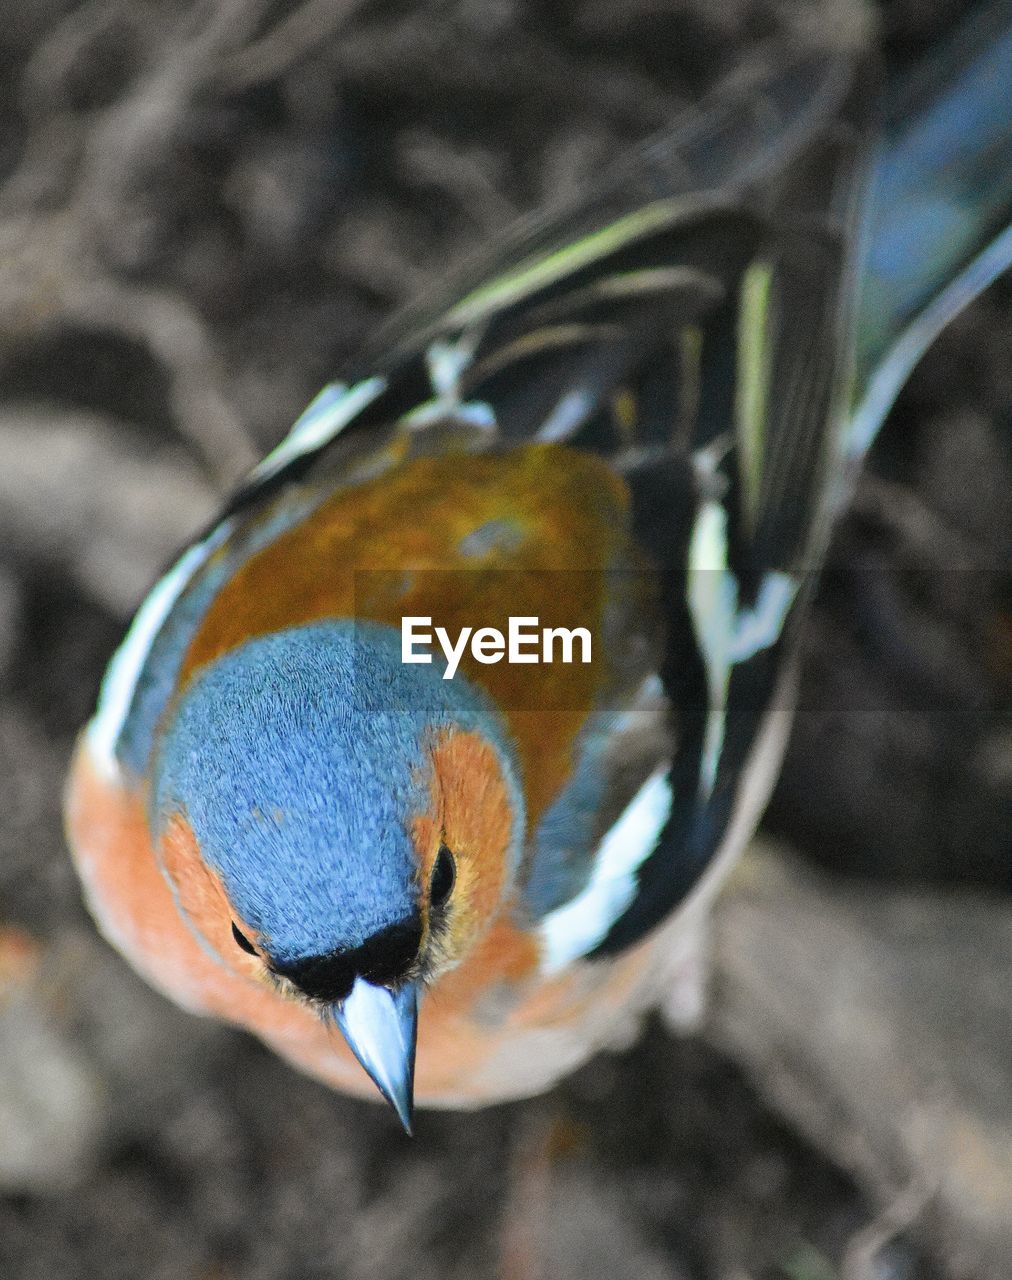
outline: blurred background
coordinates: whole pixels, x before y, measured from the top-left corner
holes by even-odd
[[[0,1276],[201,1280],[434,1277],[853,1280],[1005,1280],[1012,1271],[1012,721],[1010,446],[1012,287],[1001,280],[950,328],[920,366],[889,421],[837,536],[807,641],[800,710],[784,772],[759,841],[723,898],[716,924],[711,1009],[698,1035],[678,1042],[656,1024],[625,1054],[600,1058],[545,1098],[470,1115],[422,1114],[409,1143],[385,1109],[334,1095],[291,1071],[248,1036],[183,1014],[149,990],[94,933],[61,839],[60,791],[73,736],[90,712],[104,665],[151,578],[379,320],[523,212],[577,193],[611,160],[787,27],[830,42],[878,24],[891,77],[928,53],[965,7],[959,0],[896,0],[864,13],[847,0],[325,0],[0,0]]]

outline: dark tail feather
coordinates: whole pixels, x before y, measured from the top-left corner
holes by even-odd
[[[888,127],[873,173],[873,197],[866,227],[866,255],[859,309],[856,401],[851,446],[855,455],[867,448],[912,368],[943,327],[1012,262],[1012,3],[1008,0],[976,9],[934,56],[894,96],[889,106]]]

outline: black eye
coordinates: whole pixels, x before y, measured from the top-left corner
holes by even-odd
[[[233,937],[235,941],[241,949],[251,955],[256,955],[257,953],[255,948],[248,938],[240,931],[233,921],[231,926]]]
[[[430,902],[432,907],[437,908],[443,906],[449,897],[454,887],[456,872],[455,861],[451,852],[445,844],[440,846],[435,862],[430,885]]]

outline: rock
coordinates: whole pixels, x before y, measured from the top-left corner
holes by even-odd
[[[859,1179],[885,1207],[886,1237],[908,1224],[955,1276],[1005,1280],[1012,1251],[1012,907],[1007,898],[975,891],[893,888],[853,883],[814,872],[776,847],[758,845],[719,905],[716,921],[716,981],[707,1035],[741,1062],[776,1107]]]
[[[128,445],[108,419],[93,414],[10,408],[0,418],[0,536],[7,547],[30,547],[32,554],[58,560],[90,594],[119,616],[127,616],[165,566],[166,559],[211,517],[220,499],[181,452],[162,450],[154,457]]]

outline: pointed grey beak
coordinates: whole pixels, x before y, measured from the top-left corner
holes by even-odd
[[[415,984],[406,984],[395,991],[374,985],[359,976],[346,999],[334,1007],[334,1018],[354,1055],[395,1111],[408,1135],[412,1132],[413,1098],[418,989]]]

